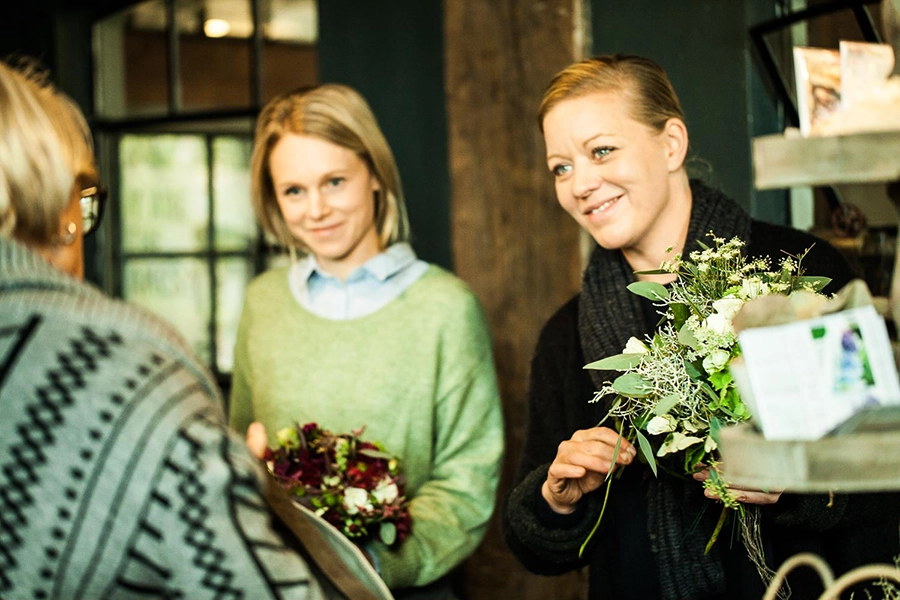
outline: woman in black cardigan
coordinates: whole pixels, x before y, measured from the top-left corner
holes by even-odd
[[[610,406],[589,403],[598,388],[616,373],[582,370],[586,363],[620,353],[631,335],[643,339],[652,333],[659,317],[651,303],[625,290],[637,278],[669,283],[675,276],[635,276],[634,271],[654,270],[676,253],[687,256],[710,230],[725,240],[737,236],[746,242],[745,254],[778,258],[784,252],[796,255],[812,247],[802,262],[808,274],[833,278],[825,293],[833,293],[855,276],[841,255],[825,242],[797,230],[756,221],[722,193],[688,177],[684,164],[689,139],[680,104],[662,68],[639,56],[598,56],[572,65],[553,78],[538,113],[560,205],[597,241],[584,274],[582,291],[553,316],[543,330],[533,359],[529,397],[529,427],[516,485],[506,503],[504,523],[508,545],[528,569],[541,574],[557,574],[589,564],[591,598],[760,599],[765,588],[738,536],[725,531],[708,555],[703,552],[720,512],[698,482],[661,473],[658,478],[636,458],[635,448],[623,439],[614,463],[625,469],[612,487],[601,527],[580,559],[578,551],[598,517],[603,501],[602,483],[613,461],[618,433],[607,427],[596,427]],[[817,496],[732,488],[740,502],[761,507],[763,551],[772,569],[797,552],[810,550],[823,556],[837,573],[871,562],[890,562],[897,552],[900,503],[896,494]],[[791,576],[795,598],[817,598],[822,589],[815,574],[801,572]]]

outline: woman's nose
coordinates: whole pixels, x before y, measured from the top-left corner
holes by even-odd
[[[318,192],[311,192],[309,196],[308,207],[308,214],[311,219],[319,219],[327,216],[329,209],[328,205],[323,195]]]
[[[572,184],[572,189],[573,195],[579,199],[584,199],[588,197],[602,185],[603,181],[602,175],[594,165],[574,169]]]

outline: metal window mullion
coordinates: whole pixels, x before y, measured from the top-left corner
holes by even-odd
[[[179,32],[177,26],[176,4],[177,0],[166,0],[167,34],[168,60],[168,106],[170,115],[176,115],[182,112],[182,91]]]
[[[214,374],[219,375],[217,349],[218,345],[217,334],[218,309],[217,294],[217,254],[215,245],[216,233],[215,221],[214,158],[213,135],[205,135],[207,162],[207,180],[208,192],[207,196],[209,220],[207,230],[207,257],[210,286],[210,320],[209,325],[210,353],[210,363]]]
[[[249,0],[250,4],[253,27],[253,32],[251,41],[250,58],[250,73],[251,77],[250,82],[250,94],[251,108],[258,110],[262,104],[263,72],[264,34],[262,24],[262,0]]]

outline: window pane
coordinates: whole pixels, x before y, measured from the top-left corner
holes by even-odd
[[[96,111],[98,115],[109,118],[121,118],[153,114],[165,114],[167,110],[169,90],[167,73],[168,47],[166,32],[167,13],[165,0],[148,0],[114,14],[98,22],[94,27],[94,42],[96,71],[95,86]]]
[[[263,22],[265,42],[263,52],[263,100],[268,101],[278,94],[302,87],[310,87],[318,83],[318,57],[317,53],[318,29],[317,0],[259,0],[262,4]]]
[[[204,137],[167,135],[154,136],[126,135],[121,138],[120,153],[122,216],[122,245],[125,252],[178,251],[200,251],[208,247],[208,184],[206,146]]]
[[[215,212],[215,241],[217,250],[238,250],[255,251],[258,231],[250,199],[250,180],[249,165],[252,148],[250,139],[229,137],[216,137],[213,143],[213,192]]]
[[[180,63],[179,67],[182,85],[182,110],[193,111],[250,107],[251,103],[250,89],[252,20],[249,0],[176,0],[180,12],[196,15],[195,21],[179,21]]]
[[[244,292],[254,274],[253,262],[249,259],[234,258],[218,260],[216,275],[217,279],[217,363],[220,372],[231,372],[233,368],[233,352],[240,315],[243,306]]]
[[[209,325],[211,321],[210,283],[207,262],[201,259],[187,258],[183,259],[133,259],[125,261],[124,268],[123,287],[124,297],[158,314],[174,326],[203,361],[210,362]]]

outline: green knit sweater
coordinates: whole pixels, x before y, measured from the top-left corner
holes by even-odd
[[[325,320],[301,308],[290,292],[286,267],[261,274],[248,288],[237,339],[230,413],[231,424],[242,433],[254,419],[263,423],[270,435],[294,423],[316,422],[326,429],[342,433],[365,426],[365,438],[382,442],[387,450],[400,457],[407,484],[407,495],[411,497],[412,535],[394,552],[378,542],[370,546],[386,583],[393,589],[426,584],[444,575],[473,551],[482,538],[493,509],[503,449],[503,424],[488,328],[479,303],[461,280],[433,265],[422,277],[386,306],[367,316],[345,321]]]

